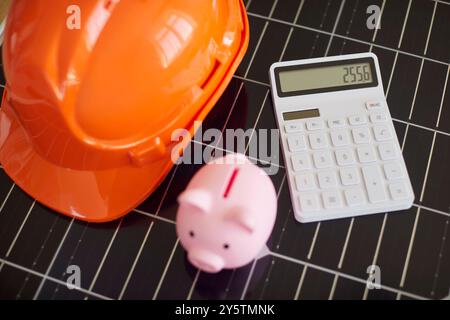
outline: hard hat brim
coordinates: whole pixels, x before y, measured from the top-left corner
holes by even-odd
[[[88,171],[74,170],[61,167],[44,159],[33,149],[25,132],[6,99],[5,99],[0,110],[0,162],[8,176],[23,190],[38,201],[56,211],[71,217],[91,222],[101,222],[110,221],[120,217],[132,210],[154,191],[174,165],[169,158],[141,167],[130,166],[107,170]]]

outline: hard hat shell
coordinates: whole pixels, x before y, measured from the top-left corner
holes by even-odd
[[[203,120],[226,87],[243,56],[248,44],[248,22],[242,0],[126,0],[32,0],[15,0],[11,6],[6,27],[3,49],[3,61],[6,80],[6,86],[0,111],[0,160],[6,173],[24,190],[40,202],[59,212],[76,218],[93,222],[109,221],[124,215],[147,197],[160,183],[172,167],[171,151],[176,142],[170,141],[173,130],[184,127],[194,134],[194,120]]]

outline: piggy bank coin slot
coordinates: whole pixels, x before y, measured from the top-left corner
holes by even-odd
[[[230,192],[235,180],[239,170],[238,168],[235,168],[232,173],[227,185],[224,192],[223,197],[226,198],[228,197],[229,193]]]

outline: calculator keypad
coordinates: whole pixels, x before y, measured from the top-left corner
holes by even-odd
[[[340,209],[347,207],[357,208],[369,204],[378,204],[387,201],[394,201],[406,199],[411,196],[407,181],[407,175],[404,169],[400,151],[394,140],[395,135],[388,113],[384,111],[382,102],[373,101],[366,103],[367,114],[362,113],[340,118],[299,120],[285,125],[286,141],[289,152],[286,156],[290,160],[294,178],[295,193],[301,212],[313,212],[318,215],[321,211]]]

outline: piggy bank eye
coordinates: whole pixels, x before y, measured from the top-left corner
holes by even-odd
[[[189,235],[192,239],[195,235],[194,233],[191,229],[191,231],[189,231]]]
[[[227,250],[228,248],[229,250],[229,246],[230,247],[228,243],[224,243],[226,244],[223,244],[223,248]]]

